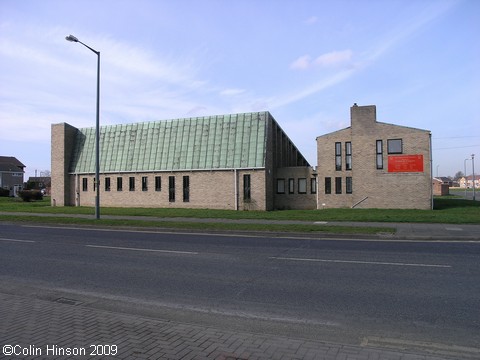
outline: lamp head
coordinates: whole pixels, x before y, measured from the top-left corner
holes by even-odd
[[[74,37],[76,36],[70,35],[65,38],[67,41],[74,42],[79,42],[78,38]]]

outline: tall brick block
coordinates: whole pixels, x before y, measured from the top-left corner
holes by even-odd
[[[318,201],[319,207],[349,207],[354,206],[360,208],[400,208],[431,209],[431,150],[430,131],[378,122],[376,121],[376,106],[361,106],[353,105],[351,109],[351,126],[346,128],[317,138],[317,151],[319,182]],[[420,155],[423,159],[423,170],[414,169],[410,171],[389,171],[388,164],[390,156],[407,156]],[[388,140],[401,140],[401,149],[389,155]],[[346,168],[346,142],[351,143],[351,169]],[[336,169],[336,143],[340,143],[340,153],[341,169]],[[325,178],[331,178],[331,194],[325,194]],[[336,193],[336,178],[341,178],[341,190]],[[351,193],[347,193],[346,188],[347,178],[351,179]],[[377,140],[381,140],[382,147],[377,154]],[[383,166],[377,167],[377,155],[381,158],[380,162]]]

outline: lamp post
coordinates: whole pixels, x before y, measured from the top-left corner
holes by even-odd
[[[464,169],[465,185],[464,183],[465,187],[465,199],[467,199],[467,191],[468,183],[466,165],[466,161],[468,161],[471,159],[464,159]]]
[[[80,41],[74,35],[70,35],[66,37],[67,41],[73,42],[77,42],[83,45],[96,54],[98,59],[97,64],[97,84],[96,107],[96,125],[95,148],[95,183],[96,187],[95,208],[95,218],[100,220],[100,195],[99,166],[99,142],[100,137],[99,120],[99,105],[100,83],[100,52],[95,50],[89,46]]]
[[[475,202],[475,178],[474,161],[474,155],[476,154],[473,154],[471,155],[472,159],[472,175],[473,191],[473,199]]]

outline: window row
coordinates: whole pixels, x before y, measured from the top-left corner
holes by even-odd
[[[334,186],[335,194],[341,194],[343,193],[342,182],[342,177],[335,177],[334,180]],[[345,177],[345,193],[348,194],[352,194],[353,190],[353,186],[352,177]],[[332,194],[332,178],[330,177],[325,177],[325,194]]]
[[[288,189],[288,194],[295,194],[295,178],[289,178],[287,183],[287,180],[283,178],[279,178],[277,181],[277,194],[285,194]],[[307,178],[298,178],[297,181],[297,194],[307,194]],[[316,178],[310,178],[310,194],[316,194],[317,188]]]
[[[336,142],[335,145],[335,168],[338,172],[342,170],[342,143],[340,142]],[[351,142],[345,142],[345,170],[352,170],[352,146]]]
[[[250,174],[243,174],[243,198],[247,201],[251,200],[251,181]],[[169,202],[175,202],[176,196],[176,176],[168,176],[168,188]],[[183,202],[190,202],[190,176],[183,176]],[[154,183],[155,191],[162,191],[162,181],[161,176],[154,176]],[[144,175],[141,179],[141,187],[142,191],[148,191],[149,187],[149,177]],[[135,191],[136,185],[136,177],[128,177],[128,191]],[[119,192],[123,191],[123,177],[116,177],[116,190]],[[111,191],[111,177],[105,177],[105,191],[107,192]],[[82,191],[88,191],[88,178],[82,178]],[[96,191],[96,183],[94,178],[93,185],[93,191]]]
[[[169,202],[175,202],[176,195],[175,188],[175,176],[168,176],[168,186]],[[183,202],[190,202],[190,181],[189,176],[183,176]],[[149,180],[148,176],[143,176],[141,179],[141,191],[148,191],[149,187]],[[136,191],[136,177],[128,177],[128,191]],[[155,176],[154,183],[155,191],[162,191],[162,181],[161,176]],[[120,192],[123,191],[123,177],[116,177],[116,191]],[[107,192],[111,191],[112,188],[111,183],[112,181],[110,177],[105,177],[105,185],[104,190]],[[82,178],[82,191],[88,191],[88,178]],[[94,178],[93,185],[93,191],[97,190],[96,189],[96,183]]]

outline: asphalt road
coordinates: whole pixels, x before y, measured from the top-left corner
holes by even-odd
[[[365,339],[389,340],[425,342],[480,348],[480,243],[458,242],[418,242],[351,240],[324,240],[214,235],[79,229],[0,224],[0,284],[17,283],[71,291],[74,296],[90,296],[110,300],[111,307],[129,304],[130,311],[155,308],[161,316],[180,317],[184,320],[221,323],[230,329],[244,328],[287,334],[292,333],[339,342],[359,343]]]

